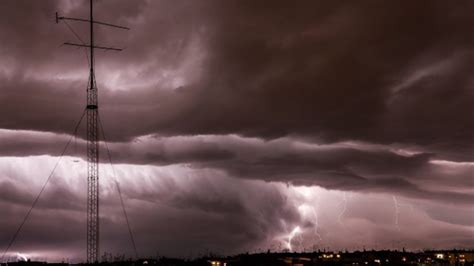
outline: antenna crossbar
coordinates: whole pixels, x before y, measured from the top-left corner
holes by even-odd
[[[69,17],[59,16],[57,12],[56,13],[56,23],[59,23],[59,20],[67,20],[83,22],[91,22],[91,20],[79,18],[75,18]],[[130,30],[130,28],[118,25],[97,21],[93,20],[92,23],[101,25],[106,26],[122,29],[126,30]]]
[[[109,50],[118,51],[122,51],[123,49],[116,48],[112,47],[94,46],[93,46],[86,44],[78,44],[66,42],[63,44],[66,45],[81,47],[92,48],[96,49]]]

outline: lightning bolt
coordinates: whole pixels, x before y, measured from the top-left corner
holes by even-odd
[[[293,251],[292,242],[293,238],[298,234],[301,233],[301,230],[299,226],[296,226],[291,232],[288,237],[287,248],[291,251]]]
[[[400,231],[401,230],[399,224],[400,207],[400,206],[396,197],[397,196],[392,196],[394,202],[395,210],[395,225],[398,231]]]
[[[323,240],[319,232],[319,218],[317,210],[318,210],[320,202],[320,196],[316,194],[314,189],[306,187],[297,187],[293,189],[301,196],[300,201],[298,206],[298,210],[303,220],[309,221],[312,223],[314,230],[313,238],[315,243]],[[287,245],[292,241],[296,234],[302,233],[302,229],[299,227],[296,228],[290,233]],[[287,247],[291,250],[289,246]]]
[[[341,212],[338,216],[338,223],[342,225],[342,218],[345,212],[346,212],[347,206],[347,197],[346,192],[343,192],[343,198],[342,205],[343,207]]]
[[[20,258],[25,261],[28,261],[28,258],[24,255],[18,252],[17,255],[18,258]]]
[[[318,214],[315,207],[305,203],[298,207],[298,209],[301,214],[304,218],[309,220],[313,223],[314,227],[314,233],[318,240],[321,242],[322,238],[319,232],[319,219]]]
[[[313,216],[313,222],[315,226],[314,227],[314,232],[317,237],[318,237],[319,241],[323,240],[322,239],[321,235],[320,235],[318,230],[319,226],[319,217],[314,207],[311,207],[312,212]]]

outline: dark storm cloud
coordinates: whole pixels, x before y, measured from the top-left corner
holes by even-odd
[[[472,38],[470,33],[473,20],[468,10],[472,10],[472,3],[468,2],[450,8],[441,21],[439,17],[446,9],[442,2],[392,3],[335,4],[329,7],[316,3],[312,5],[275,2],[273,8],[248,2],[239,2],[233,5],[227,3],[219,6],[215,32],[210,41],[211,54],[206,84],[190,107],[166,125],[175,132],[205,133],[237,133],[271,138],[289,134],[297,134],[321,137],[328,140],[357,139],[375,142],[452,143],[455,131],[457,141],[471,148],[473,127],[471,107],[469,103],[472,99],[472,79],[468,73],[472,67]],[[447,60],[458,54],[450,68],[439,73],[428,73],[405,89],[399,98],[401,102],[387,103],[394,93],[392,89],[405,80],[408,71],[413,71]]]
[[[125,93],[114,93],[104,97],[103,115],[108,118],[108,130],[112,139],[125,139],[147,134],[223,134],[232,133],[270,138],[288,135],[300,135],[332,141],[352,139],[384,143],[403,142],[450,147],[455,146],[466,152],[472,149],[473,128],[471,106],[473,81],[469,73],[472,68],[471,2],[465,1],[448,7],[445,2],[385,3],[371,2],[322,4],[318,2],[293,4],[275,1],[272,8],[254,3],[242,1],[227,3],[218,2],[163,4],[152,2],[140,2],[132,8],[124,4],[110,6],[105,2],[98,3],[98,10],[118,8],[114,21],[127,23],[136,26],[124,43],[133,45],[120,56],[106,56],[100,61],[103,66],[128,77],[144,81],[151,80],[165,70],[176,70],[177,63],[186,60],[183,51],[197,39],[201,40],[200,48],[194,53],[204,55],[203,63],[193,71],[202,72],[196,80],[173,92],[163,91],[162,82],[147,84],[145,88],[127,87]],[[35,43],[39,39],[50,44],[38,47],[2,45],[8,56],[30,58],[33,51],[39,55],[52,54],[54,60],[62,59],[50,50],[53,40],[43,38],[61,30],[44,26],[52,23],[46,19],[46,11],[41,11],[42,16],[24,19],[22,23],[45,34],[39,36],[29,34],[31,29],[8,31],[6,37]],[[17,122],[13,127],[65,132],[51,125],[48,110],[33,108],[24,111],[18,106],[7,111],[13,113],[38,114],[37,125]],[[41,92],[54,103],[63,100],[48,89]],[[10,98],[11,102],[22,102],[25,107],[34,102],[35,98],[18,99]],[[102,33],[106,41],[123,35],[114,31]],[[56,65],[68,66],[78,65],[69,55],[69,61],[54,61]],[[447,67],[431,71],[429,66],[449,62]],[[14,16],[21,8],[3,8]],[[71,121],[70,109],[63,109]],[[72,10],[80,14],[85,13],[81,8]],[[48,63],[39,60],[38,67]],[[2,28],[7,28],[9,23],[2,23]],[[413,77],[418,71],[424,74]],[[38,10],[49,9],[47,5]],[[104,89],[109,89],[105,80]],[[120,117],[120,123],[113,121]]]

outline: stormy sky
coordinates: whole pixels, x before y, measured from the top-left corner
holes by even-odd
[[[96,55],[96,74],[99,91],[99,110],[113,162],[113,168],[107,163],[105,144],[101,143],[100,187],[101,207],[101,253],[133,254],[114,179],[120,184],[140,257],[159,255],[193,257],[210,251],[221,254],[287,249],[297,251],[318,249],[351,250],[366,248],[474,248],[474,111],[474,1],[298,1],[202,0],[198,1],[120,0],[95,0],[95,19],[130,27],[130,32],[96,26],[96,40],[99,45],[125,48],[121,53],[99,51]],[[88,18],[88,0],[2,0],[0,4],[0,234],[0,248],[2,253],[58,159],[85,107],[88,67],[87,50],[60,45],[65,42],[88,43],[88,26],[77,22],[55,24],[55,11],[64,16]],[[15,259],[19,254],[34,258],[82,260],[85,256],[86,200],[85,124],[83,122],[36,207],[7,255]]]

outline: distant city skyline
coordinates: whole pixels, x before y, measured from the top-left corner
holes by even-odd
[[[99,109],[115,171],[109,166],[104,143],[100,151],[101,253],[134,255],[114,181],[114,172],[120,185],[129,220],[140,256],[162,255],[180,257],[194,257],[210,251],[225,255],[251,251],[355,250],[364,248],[420,250],[425,249],[474,248],[474,184],[473,49],[474,1],[419,1],[413,2],[383,1],[273,1],[269,2],[204,0],[200,1],[94,0],[96,18],[132,28],[126,33],[96,27],[97,43],[123,48],[122,53],[96,51],[96,71],[100,105]],[[88,61],[83,49],[61,46],[65,42],[88,42],[88,29],[72,21],[56,24],[55,13],[76,17],[88,18],[88,0],[5,0],[0,3],[0,150],[0,252],[5,249],[59,157],[84,109],[88,74]],[[85,259],[86,205],[86,158],[85,123],[82,123],[44,192],[7,255],[58,260],[65,257],[78,261]]]

